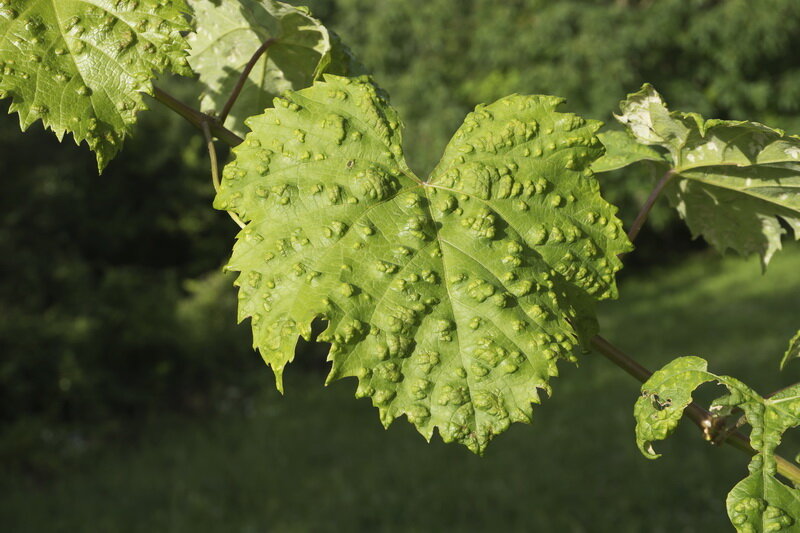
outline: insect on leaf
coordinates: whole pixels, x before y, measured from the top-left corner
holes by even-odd
[[[555,111],[561,100],[550,96],[510,96],[470,113],[445,150],[444,157],[426,181],[415,176],[404,161],[400,118],[369,82],[326,75],[326,81],[276,100],[275,108],[247,121],[252,130],[227,167],[215,207],[234,211],[248,224],[240,233],[228,268],[239,272],[239,319],[251,318],[255,345],[276,373],[279,388],[284,367],[293,359],[298,336],[310,339],[312,319],[322,316],[330,324],[319,340],[332,342],[330,380],[354,375],[358,380],[357,397],[371,397],[385,425],[404,414],[427,439],[437,427],[442,437],[481,453],[491,438],[516,421],[530,421],[531,407],[549,387],[559,359],[573,360],[573,348],[596,332],[593,301],[616,296],[614,274],[622,266],[616,255],[631,248],[611,205],[604,201],[589,166],[604,152],[594,133],[600,124]]]
[[[84,140],[95,153],[100,171],[117,154],[139,111],[145,108],[141,93],[151,94],[151,79],[156,72],[171,71],[183,74],[190,74],[185,55],[186,44],[180,32],[188,29],[183,14],[187,8],[182,0],[0,0],[0,96],[13,99],[9,111],[18,113],[23,131],[39,119],[61,139],[65,133],[72,133],[78,145]]]

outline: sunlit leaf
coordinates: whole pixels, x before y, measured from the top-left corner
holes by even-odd
[[[325,81],[276,101],[275,108],[247,121],[252,130],[227,167],[215,207],[236,212],[248,224],[240,234],[228,268],[239,272],[240,319],[251,317],[255,345],[275,371],[280,388],[283,367],[293,359],[298,336],[310,339],[312,319],[323,316],[330,324],[320,339],[332,342],[330,380],[348,376],[358,377],[358,397],[371,397],[385,425],[403,414],[429,439],[437,427],[445,441],[459,441],[478,453],[513,421],[530,421],[531,407],[549,387],[559,359],[573,360],[573,348],[596,332],[593,301],[616,296],[614,275],[621,265],[616,255],[631,248],[612,207],[602,199],[589,167],[604,151],[594,134],[600,124],[555,111],[561,100],[550,96],[509,96],[468,115],[430,177],[424,181],[413,174],[403,158],[402,126],[396,113],[370,83],[328,75]]]
[[[145,108],[141,93],[152,93],[151,79],[156,72],[171,71],[186,74],[190,73],[185,56],[186,43],[179,32],[188,29],[183,14],[187,10],[182,0],[0,0],[0,96],[12,98],[10,111],[18,113],[23,131],[39,119],[61,139],[65,133],[72,133],[77,143],[85,141],[96,154],[100,171],[117,154],[139,111]]]

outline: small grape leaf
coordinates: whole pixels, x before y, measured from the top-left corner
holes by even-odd
[[[119,0],[115,2],[95,0],[0,0],[0,97],[12,97],[10,112],[18,112],[22,131],[39,119],[62,140],[65,133],[72,133],[78,145],[84,140],[96,154],[99,171],[118,153],[136,118],[137,112],[146,108],[140,93],[151,94],[153,73],[169,70],[182,74],[190,74],[186,58],[186,44],[180,32],[188,28],[183,13],[187,9],[182,0]]]
[[[550,394],[549,377],[557,375],[557,359],[573,360],[572,347],[596,332],[593,300],[616,296],[615,272],[622,266],[616,255],[631,249],[612,205],[603,200],[589,166],[604,150],[594,135],[600,124],[554,110],[562,100],[546,96],[509,96],[468,115],[427,182],[415,177],[403,158],[401,124],[396,112],[369,82],[326,75],[325,81],[275,100],[275,107],[247,121],[252,131],[234,151],[235,159],[226,166],[215,208],[234,211],[248,224],[239,234],[228,268],[239,272],[239,319],[251,318],[255,345],[273,369],[281,389],[283,367],[293,359],[298,336],[310,339],[312,319],[322,316],[330,325],[318,340],[331,341],[329,381],[348,376],[358,377],[357,397],[371,397],[385,425],[404,414],[428,440],[436,427],[445,441],[458,441],[478,453],[513,421],[530,421],[532,402],[539,402],[539,388]]]
[[[642,161],[652,161],[660,163],[667,163],[665,157],[657,151],[639,142],[627,131],[609,130],[600,132],[597,136],[606,149],[605,154],[592,165],[592,170],[597,173],[601,173],[620,169]]]
[[[800,357],[800,331],[798,331],[796,335],[792,338],[781,362],[781,369],[783,369],[788,362],[792,360]]]
[[[711,412],[730,412],[735,408],[742,409],[747,423],[751,426],[750,444],[756,452],[749,465],[749,475],[732,489],[727,498],[728,515],[738,532],[771,531],[792,531],[800,518],[800,490],[787,486],[776,477],[777,467],[775,452],[785,431],[800,424],[800,385],[788,388],[769,398],[764,398],[740,381],[727,376],[718,376],[708,372],[706,360],[695,357],[680,357],[654,373],[642,387],[642,395],[637,401],[634,408],[637,444],[644,455],[652,459],[659,457],[652,448],[652,442],[664,439],[674,432],[685,409],[692,400],[692,392],[704,383],[715,382],[726,387],[730,393],[714,401]]]
[[[759,254],[764,270],[776,251],[780,250],[782,237],[786,232],[780,221],[791,227],[796,239],[800,239],[800,139],[758,123],[742,121],[706,120],[694,113],[670,112],[659,94],[648,84],[638,92],[630,95],[621,104],[621,114],[616,118],[626,126],[632,137],[641,144],[667,149],[665,156],[673,170],[674,177],[666,189],[667,196],[696,237],[701,235],[721,252],[731,249],[742,255]],[[618,136],[606,136],[604,141],[609,152],[629,151],[629,140]],[[629,164],[641,160],[631,156]],[[606,170],[595,166],[596,171]]]
[[[243,0],[239,2],[216,0],[188,0],[195,13],[195,31],[189,38],[191,46],[189,62],[198,74],[204,90],[201,100],[201,110],[210,113],[219,113],[223,108],[246,65],[261,45],[270,39],[275,39],[253,68],[225,123],[226,127],[243,136],[247,130],[244,124],[245,118],[258,114],[271,105],[273,98],[288,90],[295,90],[309,86],[323,71],[347,76],[360,69],[346,46],[304,7],[297,7],[274,0]]]

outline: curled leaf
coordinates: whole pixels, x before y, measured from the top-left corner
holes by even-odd
[[[655,373],[642,387],[642,396],[637,400],[634,410],[637,446],[648,459],[660,457],[652,450],[652,442],[666,438],[675,430],[686,406],[691,402],[694,390],[704,383],[715,382],[726,387],[729,394],[716,400],[711,411],[741,409],[747,422],[751,427],[750,444],[756,452],[749,465],[749,475],[732,489],[727,498],[728,515],[738,532],[794,531],[800,519],[800,490],[785,484],[776,477],[777,463],[775,452],[785,431],[800,424],[800,385],[796,385],[768,398],[764,398],[740,381],[727,376],[719,376],[708,372],[706,360],[695,357],[680,357]]]
[[[792,338],[781,362],[781,369],[783,369],[788,362],[792,360],[800,357],[800,330],[793,338]]]
[[[722,253],[729,249],[742,255],[759,254],[764,270],[775,252],[781,249],[781,239],[787,232],[783,225],[790,227],[796,239],[800,239],[800,138],[755,122],[719,120],[707,120],[696,114],[670,111],[661,97],[652,86],[646,85],[638,92],[630,95],[621,104],[621,114],[616,117],[626,126],[631,137],[644,146],[654,146],[667,151],[663,155],[676,176],[665,190],[671,203],[686,222],[694,236],[702,236]],[[607,139],[610,146],[627,146],[617,137]],[[627,164],[633,163],[645,158],[628,157]],[[595,168],[602,172],[608,168]]]

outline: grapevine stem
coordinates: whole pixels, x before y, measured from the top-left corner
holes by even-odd
[[[219,124],[224,124],[231,110],[242,90],[252,70],[262,55],[266,53],[270,46],[277,41],[271,37],[265,41],[255,52],[242,71],[238,80],[223,108],[218,119]]]
[[[227,129],[210,116],[195,109],[185,104],[161,89],[154,87],[152,96],[158,101],[181,116],[194,126],[202,130],[203,123],[207,123],[211,134],[220,140],[231,146],[236,146],[242,143],[243,139],[231,131]]]
[[[674,169],[669,169],[658,182],[648,197],[634,221],[628,233],[628,237],[631,242],[635,240],[643,226],[652,208],[663,190],[672,178],[676,175]]]
[[[644,367],[628,356],[618,348],[602,337],[596,334],[590,341],[591,345],[599,352],[613,363],[621,368],[636,379],[642,383],[646,381],[652,376],[652,372]]]
[[[218,159],[214,142],[208,120],[201,123],[201,129],[204,135],[208,149],[211,167],[212,181],[216,192],[219,192],[220,187],[219,168]],[[240,228],[244,228],[245,225],[241,219],[234,213],[228,210],[227,212],[233,220]]]
[[[594,349],[613,363],[642,383],[648,380],[654,374],[601,336],[597,335],[591,339],[590,343]],[[692,401],[685,410],[684,415],[697,425],[704,433],[707,439],[716,442],[715,436],[712,432],[714,425],[714,416],[708,411]],[[755,455],[756,451],[752,447],[747,436],[735,430],[725,435],[723,442],[750,455]],[[800,468],[781,456],[775,455],[778,473],[795,484],[800,484]]]

